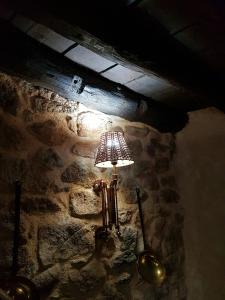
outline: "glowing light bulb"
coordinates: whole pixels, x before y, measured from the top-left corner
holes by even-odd
[[[162,273],[161,270],[157,269],[157,274],[159,277]]]

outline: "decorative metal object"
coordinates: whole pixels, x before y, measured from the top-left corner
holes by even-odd
[[[95,166],[103,168],[113,168],[112,179],[109,185],[103,180],[98,180],[94,182],[93,188],[97,193],[101,193],[102,201],[102,207],[103,225],[100,231],[99,229],[97,234],[103,237],[107,235],[108,230],[111,230],[114,225],[119,235],[120,233],[118,215],[117,188],[118,177],[117,172],[117,167],[121,167],[129,165],[134,163],[127,145],[122,132],[116,131],[110,131],[102,134],[100,140],[100,144],[98,148],[95,162]]]
[[[144,251],[139,254],[137,262],[139,274],[140,274],[143,280],[151,284],[157,285],[161,285],[165,279],[166,275],[166,271],[164,266],[156,256],[152,250],[147,245],[145,232],[144,225],[143,213],[141,203],[140,193],[140,189],[136,187],[136,192],[139,211],[141,224],[142,234],[143,237]]]
[[[15,221],[14,236],[13,255],[12,272],[10,277],[6,279],[0,281],[0,300],[39,300],[40,298],[37,289],[34,284],[30,280],[26,278],[21,276],[17,276],[18,268],[18,255],[19,245],[20,223],[20,210],[21,190],[21,186],[20,182],[16,181],[15,186]]]
[[[24,277],[16,276],[8,279],[3,282],[5,283],[1,283],[1,285],[2,295],[0,292],[0,299],[5,300],[33,300],[40,300],[37,290],[35,286],[31,281]]]

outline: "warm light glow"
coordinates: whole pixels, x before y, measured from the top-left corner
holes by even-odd
[[[144,264],[145,262],[145,257],[142,257],[141,259],[141,263]]]
[[[160,276],[161,276],[162,273],[161,270],[157,269],[157,275]]]
[[[113,147],[111,146],[118,147],[119,145],[118,141],[107,140],[107,147]]]
[[[118,160],[116,166],[117,167],[122,167],[130,165],[134,163],[134,161],[132,160]],[[101,162],[96,164],[96,167],[105,168],[112,168],[113,166],[111,162],[112,161],[104,161],[106,162]]]
[[[18,294],[23,294],[24,293],[23,289],[18,287],[16,290]]]
[[[88,116],[85,116],[82,121],[83,121],[83,125],[89,130],[97,130],[100,128],[98,127],[102,125],[102,119],[100,119],[93,113],[94,114],[90,114],[92,113],[88,114]]]

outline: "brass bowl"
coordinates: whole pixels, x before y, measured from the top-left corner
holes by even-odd
[[[166,272],[165,268],[162,264],[151,251],[145,251],[140,254],[139,254],[137,262],[138,266],[138,270],[142,278],[147,282],[151,284],[157,285],[161,285],[163,281],[164,281],[166,276]]]
[[[34,284],[28,279],[23,277],[17,276],[16,276],[0,282],[0,287],[11,299],[16,300],[38,300],[40,299],[39,294]]]

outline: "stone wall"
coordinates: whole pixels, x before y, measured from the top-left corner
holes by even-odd
[[[22,183],[22,215],[20,253],[20,274],[31,278],[39,288],[43,299],[79,300],[128,299],[136,300],[171,299],[186,299],[186,292],[184,280],[184,250],[182,237],[183,211],[179,203],[179,197],[173,172],[173,155],[175,151],[175,140],[172,134],[161,134],[148,126],[140,123],[132,123],[118,117],[107,115],[91,110],[79,103],[70,101],[46,89],[34,86],[21,80],[0,73],[0,202],[1,206],[0,227],[0,260],[1,274],[8,274],[11,264],[14,188],[13,183],[18,178]],[[101,200],[92,190],[93,181],[99,178],[110,179],[110,171],[94,168],[94,157],[100,134],[110,129],[123,131],[135,159],[135,164],[119,169],[119,216],[121,227],[121,238],[113,232],[107,241],[100,246],[95,244],[94,235],[96,228],[101,225]],[[154,288],[140,279],[136,266],[136,255],[143,248],[135,192],[135,186],[140,186],[148,242],[165,264],[167,271],[167,281],[159,288]]]

